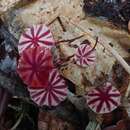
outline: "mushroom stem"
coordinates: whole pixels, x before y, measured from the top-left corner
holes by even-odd
[[[130,67],[126,62],[119,54],[116,50],[113,49],[110,45],[105,43],[104,39],[100,39],[99,42],[102,46],[110,52],[111,52],[111,53],[122,66],[126,71],[129,75],[130,73]]]

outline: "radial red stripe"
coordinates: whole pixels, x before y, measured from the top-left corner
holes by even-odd
[[[21,53],[28,48],[33,47],[40,46],[45,47],[51,49],[54,45],[55,42],[52,34],[49,28],[45,25],[34,25],[34,26],[28,29],[27,30],[27,31],[22,34],[19,41],[18,47],[19,53]]]
[[[45,88],[41,89],[41,93],[39,93],[39,90],[34,91],[36,90],[31,88],[28,89],[30,93],[30,95],[32,99],[37,105],[41,106],[45,105],[54,106],[58,105],[60,102],[66,99],[68,90],[67,91],[67,87],[64,80],[60,75],[57,69],[54,69],[50,72],[49,79],[48,87],[44,89]],[[40,97],[39,100],[36,100],[36,97]],[[49,96],[46,95],[50,94],[49,95]],[[57,81],[59,82],[54,82]],[[42,93],[43,92],[45,93]]]
[[[91,46],[86,44],[83,44],[79,46],[76,51],[74,58],[76,62],[76,64],[83,67],[87,67],[89,65],[93,65],[95,63],[96,57],[95,51],[94,49],[93,51]]]
[[[113,86],[109,83],[107,83],[103,85],[103,87],[92,89],[94,90],[89,91],[87,95],[86,96],[86,100],[88,105],[94,112],[99,113],[108,113],[112,111],[117,108],[117,106],[121,105],[120,104],[120,100],[121,96],[119,91],[116,88],[112,87]]]

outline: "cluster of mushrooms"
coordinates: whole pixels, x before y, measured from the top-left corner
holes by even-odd
[[[53,37],[53,35],[49,28],[45,25],[34,25],[33,27],[27,28],[25,32],[21,35],[18,46],[18,49],[20,57],[18,62],[17,71],[19,75],[23,81],[27,86],[27,88],[30,94],[31,99],[39,106],[56,106],[60,103],[66,99],[69,91],[65,80],[60,74],[57,67],[54,65],[53,60],[53,55],[51,49],[56,46],[57,43],[55,41]],[[108,113],[112,111],[120,105],[120,100],[121,96],[119,91],[110,84],[112,83],[107,82],[100,88],[95,88],[89,91],[85,96],[87,105],[95,112],[98,113]],[[81,67],[86,67],[91,65],[95,65],[96,59],[96,50],[91,47],[91,45],[84,43],[85,44],[80,44],[80,45],[76,50],[74,55],[73,58],[76,64]]]

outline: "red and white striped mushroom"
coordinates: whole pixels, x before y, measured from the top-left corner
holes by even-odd
[[[53,36],[49,28],[45,25],[35,25],[27,29],[27,31],[26,31],[21,35],[18,46],[19,53],[23,52],[25,49],[34,47],[39,46],[50,48],[53,46],[54,46],[55,42],[53,38]]]
[[[121,96],[119,91],[115,88],[108,82],[102,87],[100,88],[95,88],[89,91],[86,96],[86,100],[88,105],[94,112],[99,113],[108,113],[112,111],[117,108],[120,104],[120,100]]]
[[[45,88],[40,89],[36,89],[28,88],[28,89],[30,93],[31,98],[37,105],[42,106],[56,106],[61,102],[66,99],[68,91],[67,87],[65,83],[65,81],[60,75],[57,69],[52,69],[52,71],[50,73],[48,82],[48,86]]]
[[[90,45],[86,44],[82,44],[77,48],[74,58],[76,62],[76,64],[80,65],[78,66],[87,67],[89,65],[93,65],[95,63],[96,57],[95,51]]]
[[[48,84],[49,73],[52,68],[53,68],[52,57],[51,53],[49,49],[45,48],[38,46],[40,47],[33,48],[29,48],[24,51],[24,53],[22,53],[20,58],[18,64],[17,70],[19,75],[23,81],[23,82],[29,86],[31,86],[31,88],[42,88],[47,86]]]

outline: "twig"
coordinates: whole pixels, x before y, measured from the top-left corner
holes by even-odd
[[[61,26],[63,31],[66,32],[66,30],[62,22],[60,17],[57,17],[58,21]]]
[[[116,59],[122,66],[126,71],[129,75],[130,73],[130,67],[123,58],[119,55],[117,51],[113,49],[110,45],[106,44],[106,41],[103,39],[97,42],[99,43],[111,53],[112,53],[112,54]],[[83,28],[78,25],[76,25],[73,21],[66,19],[68,18],[63,17],[63,18],[73,25],[77,27],[77,28],[83,32],[84,32],[84,35],[88,35],[92,38],[94,38],[94,36],[93,36],[89,33],[84,30]]]
[[[126,71],[129,75],[130,73],[130,67],[123,58],[119,55],[117,51],[112,48],[108,43],[107,45],[104,39],[103,39],[99,41],[98,41],[101,45],[111,53],[122,66]],[[69,20],[64,17],[64,19],[65,19],[70,23],[75,26],[80,30],[83,32],[85,33],[83,34],[90,36],[92,38],[94,38],[91,34],[87,33],[83,28],[78,25],[77,25],[72,21]],[[128,97],[130,90],[130,83],[129,83],[125,96]]]
[[[66,32],[66,29],[62,22],[61,18],[59,17],[61,16],[58,16],[47,25],[49,26],[57,20],[58,20],[59,23],[63,31]]]
[[[55,18],[49,23],[48,22],[48,26],[49,26],[54,23],[57,19],[57,17]]]
[[[56,44],[64,42],[69,42],[69,43],[73,42],[78,39],[82,38],[84,35],[81,35],[72,39],[63,40],[59,41],[56,42]]]
[[[22,120],[24,114],[22,113],[15,124],[14,125],[10,130],[16,130],[16,129]]]
[[[93,51],[96,47],[98,42],[98,37],[96,37],[96,41],[94,47],[92,49]]]
[[[124,59],[119,55],[117,51],[112,48],[109,44],[106,44],[104,39],[100,39],[99,43],[107,50],[111,53],[122,66],[126,71],[129,75],[130,73],[130,67]]]

